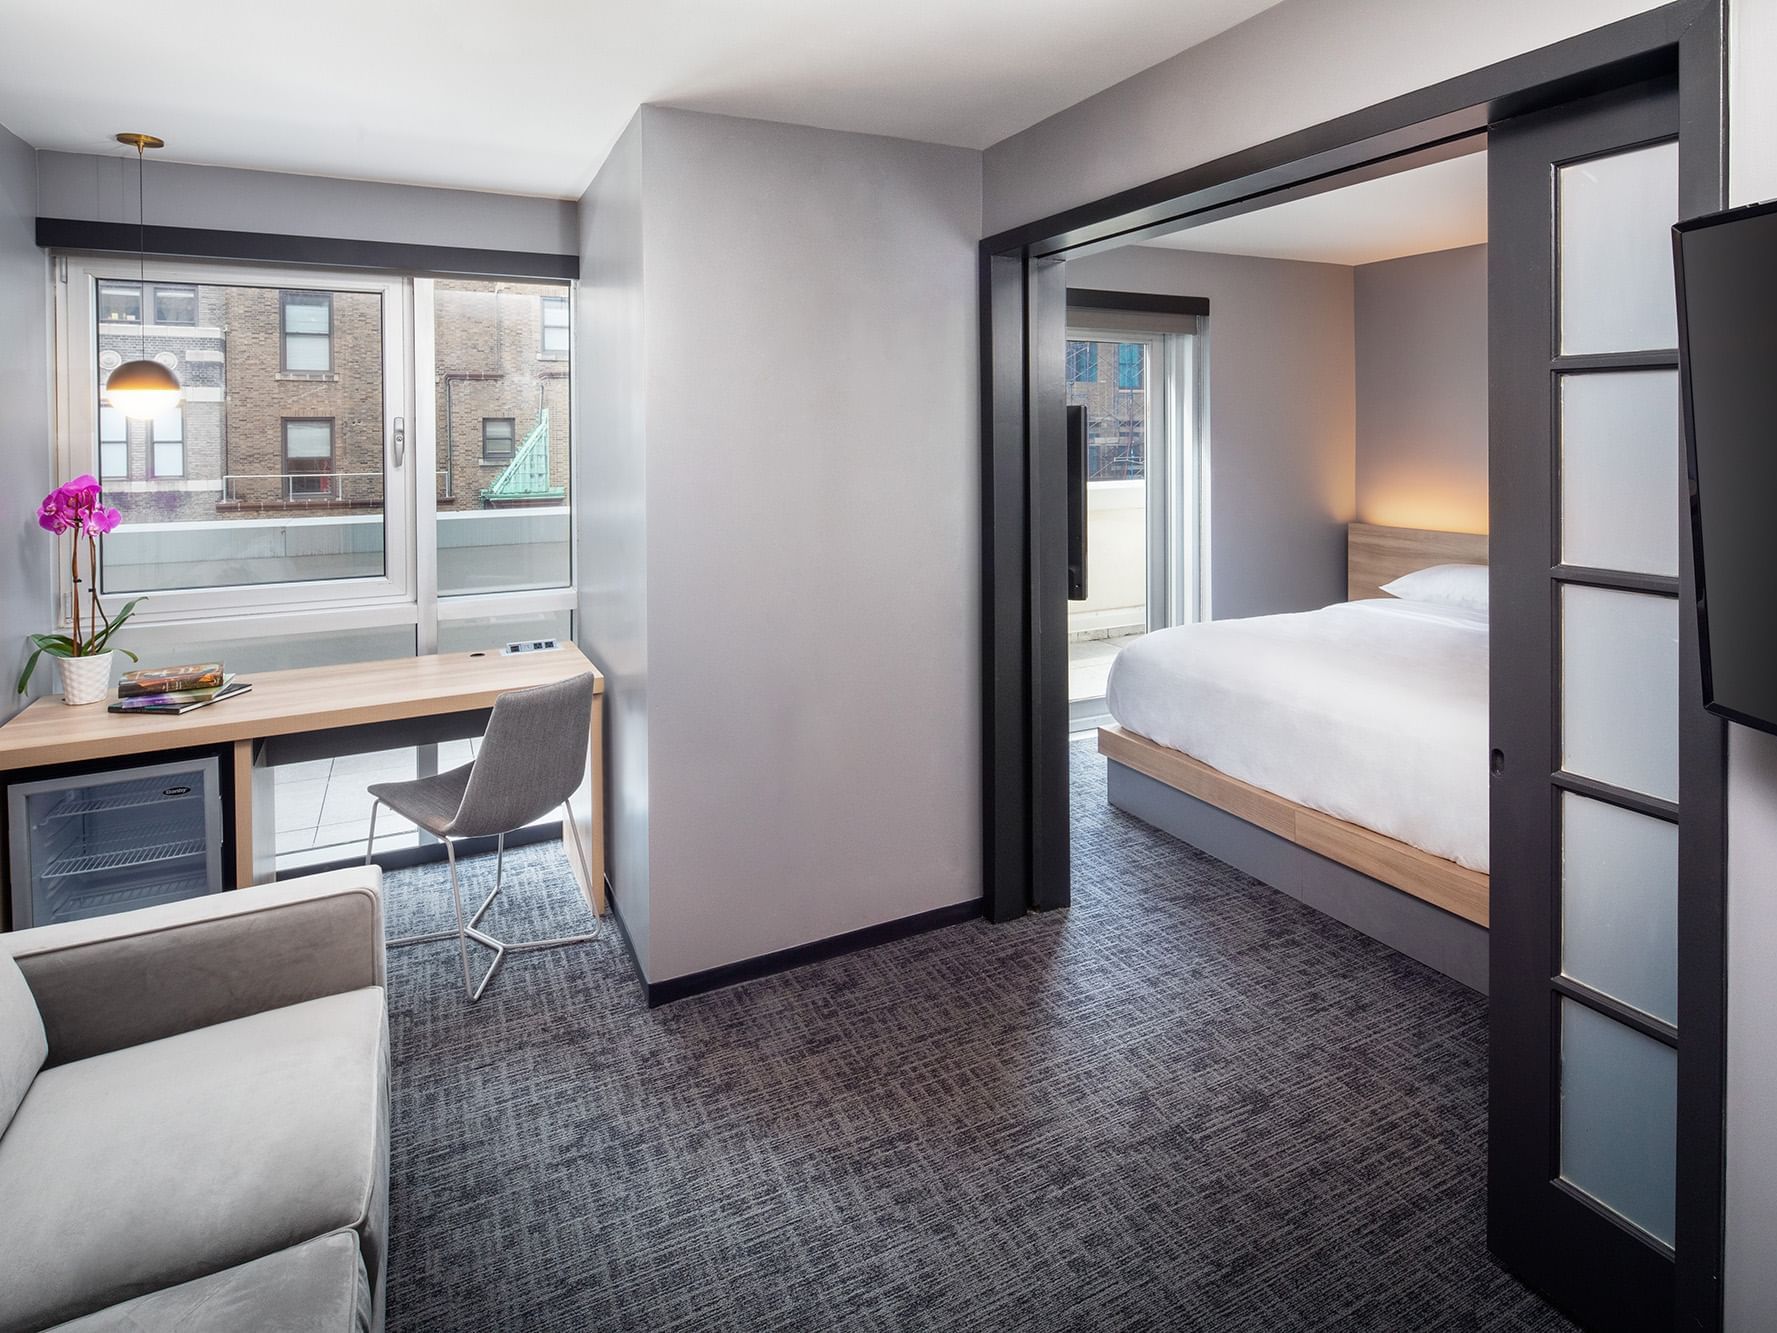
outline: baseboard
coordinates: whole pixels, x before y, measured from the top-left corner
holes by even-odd
[[[442,840],[411,847],[393,848],[374,853],[371,861],[385,871],[399,870],[446,861],[447,853]],[[562,827],[559,820],[529,826],[507,833],[504,844],[509,849],[562,839]],[[360,854],[331,861],[304,865],[292,871],[289,879],[364,865],[364,857]],[[458,858],[491,854],[497,850],[498,838],[491,836],[456,839]]]
[[[775,974],[977,918],[982,915],[983,900],[974,899],[717,967],[658,982],[644,982],[648,1006],[652,1008],[725,987]]]

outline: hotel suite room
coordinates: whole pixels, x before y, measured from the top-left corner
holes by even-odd
[[[0,0],[0,476],[0,659],[15,678],[42,634],[87,638],[144,599],[91,653],[41,657],[0,729],[0,1331],[38,1329],[1766,1329],[1776,1308],[1777,1133],[1772,1130],[1777,742],[1704,710],[1680,432],[1671,224],[1777,194],[1777,0],[1104,2],[1087,35],[1077,5],[721,8],[451,7],[436,33],[387,5],[215,14],[202,103],[141,72],[192,56],[176,24],[117,43],[118,0],[68,10]],[[61,702],[106,646],[152,666],[219,660],[254,689],[183,716],[139,718]],[[150,411],[109,378],[149,361],[178,397]],[[37,498],[90,474],[65,503],[93,546],[38,521]]]

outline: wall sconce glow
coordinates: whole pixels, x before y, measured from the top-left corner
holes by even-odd
[[[135,420],[153,419],[178,404],[182,396],[182,386],[172,371],[157,361],[146,359],[137,359],[123,363],[112,371],[106,382],[105,395],[108,403],[128,418]]]
[[[105,392],[108,403],[128,418],[136,420],[152,419],[177,405],[182,397],[182,388],[177,378],[169,368],[147,357],[147,312],[145,308],[139,313],[142,324],[142,355],[120,365],[107,378]],[[164,147],[164,141],[155,136],[132,132],[115,135],[118,142],[136,150],[138,164],[139,291],[145,291],[145,151]]]

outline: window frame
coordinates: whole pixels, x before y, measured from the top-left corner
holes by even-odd
[[[561,296],[543,296],[539,301],[540,334],[539,349],[539,359],[556,360],[567,360],[572,354],[572,303],[570,294],[565,293]],[[558,348],[550,347],[550,333],[552,329],[561,329],[564,344]],[[561,308],[564,317],[559,324],[552,324],[548,315],[552,308]]]
[[[412,625],[417,653],[437,652],[440,624],[556,612],[578,615],[579,525],[569,522],[566,580],[557,587],[439,593],[436,485],[440,456],[434,340],[434,277],[424,273],[329,269],[209,260],[148,259],[146,282],[371,293],[382,297],[382,412],[385,572],[380,578],[334,579],[101,594],[102,604],[113,615],[127,600],[143,598],[132,623],[176,628],[193,638],[269,638],[382,626]],[[53,284],[56,417],[55,460],[58,480],[96,471],[98,394],[96,280],[137,281],[135,257],[55,250],[52,257],[63,279]],[[582,468],[572,466],[564,506],[573,514],[582,500]],[[65,566],[56,575],[57,604],[65,628],[70,595]],[[569,440],[581,406],[577,378],[569,378]],[[404,461],[395,463],[394,426],[399,418],[407,431]],[[562,282],[571,337],[575,284]]]
[[[152,294],[147,304],[152,325],[157,327],[180,328],[195,328],[200,326],[198,288],[196,284],[182,283],[160,283],[151,285]],[[191,319],[187,321],[162,320],[158,303],[162,290],[189,293],[191,300]]]
[[[186,440],[185,433],[186,417],[185,404],[181,402],[167,411],[179,414],[179,434],[175,440],[164,440],[160,437],[157,424],[158,418],[150,419],[146,424],[147,452],[147,476],[149,480],[182,480],[186,478]],[[161,470],[159,453],[162,444],[178,444],[179,467],[177,472]]]
[[[291,287],[279,289],[278,335],[280,373],[288,375],[332,375],[336,373],[334,350],[335,326],[333,292]],[[301,331],[292,334],[288,325],[288,310],[292,304],[312,308],[321,304],[309,299],[316,295],[325,295],[324,307],[327,313],[327,331],[323,334]],[[290,340],[292,336],[303,339],[324,339],[327,351],[327,363],[324,369],[292,367],[289,363]],[[305,298],[294,303],[289,299],[293,296]]]
[[[516,417],[495,417],[483,416],[481,420],[481,464],[489,466],[507,466],[516,456],[518,444],[516,434]],[[491,453],[488,448],[489,436],[488,425],[502,421],[507,428],[506,440],[507,448],[505,454]]]
[[[333,416],[280,416],[280,461],[286,502],[295,503],[312,499],[337,503],[343,499],[336,472],[338,452],[337,419]],[[326,467],[319,469],[291,470],[290,429],[291,425],[304,426],[326,425],[327,431]],[[313,479],[320,483],[318,489],[298,491],[296,483],[300,479],[307,478],[316,473]]]
[[[101,281],[100,287],[96,288],[94,297],[95,311],[94,319],[96,324],[107,326],[118,325],[129,325],[140,328],[143,323],[144,304],[143,300],[144,282],[135,279],[112,278]],[[136,294],[135,316],[132,320],[99,319],[97,311],[100,302],[99,298],[104,286],[109,286],[115,289],[133,288]]]

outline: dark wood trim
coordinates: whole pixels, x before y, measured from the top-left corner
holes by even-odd
[[[1057,259],[1032,259],[1027,270],[1027,344],[1031,349],[1026,411],[1029,424],[1027,514],[1031,571],[1029,659],[1033,667],[1029,725],[1033,777],[1029,906],[1042,911],[1068,907],[1071,893],[1071,837],[1066,811],[1070,800],[1068,666],[1067,654],[1068,586],[1067,426],[1064,383],[1066,371],[1066,294],[1064,262]],[[1043,811],[1064,811],[1060,819],[1043,818]]]
[[[1068,288],[1065,303],[1070,312],[1080,309],[1126,311],[1194,317],[1210,315],[1210,303],[1208,298],[1081,288]]]
[[[752,958],[659,982],[645,982],[648,1007],[653,1008],[721,988],[783,972],[978,918],[982,915],[982,900],[973,899]]]
[[[136,253],[140,243],[150,255],[194,259],[214,259],[471,276],[573,280],[579,277],[579,256],[569,255],[183,227],[133,225],[64,218],[37,217],[35,231],[36,244],[41,248],[104,253]]]

